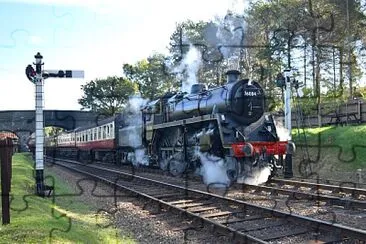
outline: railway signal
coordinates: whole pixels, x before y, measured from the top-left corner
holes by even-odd
[[[43,91],[44,80],[48,78],[84,78],[84,71],[62,70],[42,70],[43,65],[42,60],[43,56],[38,52],[35,56],[35,70],[30,64],[26,68],[26,75],[29,80],[36,85],[35,96],[35,120],[36,124],[35,133],[36,138],[35,143],[36,179],[36,193],[40,196],[44,196],[46,186],[44,184],[44,151],[43,153],[44,145],[44,131],[43,108],[43,97],[44,89]]]
[[[288,139],[291,140],[292,136],[291,132],[292,128],[291,119],[291,90],[292,86],[291,81],[292,71],[289,69],[285,70],[284,71],[285,85],[286,91],[285,89],[285,94],[284,98],[285,102],[285,127],[288,131],[289,135],[288,134]]]
[[[292,88],[298,89],[300,85],[300,83],[294,77],[294,71],[296,70],[290,69],[286,69],[283,73],[279,73],[276,78],[276,86],[282,89],[285,89],[284,98],[284,108],[285,116],[284,120],[285,127],[288,131],[288,139],[291,140],[292,138],[291,132],[292,128],[291,120],[292,122],[291,113],[291,104]]]
[[[291,99],[292,93],[291,95],[292,87],[298,90],[299,85],[298,81],[293,78],[294,74],[292,73],[296,70],[287,69],[282,73],[278,74],[276,81],[276,85],[281,88],[285,90],[284,99],[285,127],[288,131],[288,136],[287,140],[289,141],[288,147],[285,159],[285,163],[284,178],[293,178],[292,161],[292,154],[295,149],[295,145],[291,142],[292,136],[291,132],[292,130],[291,105]]]

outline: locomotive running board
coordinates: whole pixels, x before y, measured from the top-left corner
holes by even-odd
[[[208,115],[203,115],[187,119],[179,120],[165,123],[154,125],[153,124],[152,129],[162,129],[164,128],[177,126],[187,124],[191,124],[204,121],[216,120],[220,117],[219,114],[210,114]]]
[[[180,120],[159,124],[153,125],[147,130],[151,130],[151,131],[165,128],[179,126],[197,123],[204,121],[217,121],[217,124],[219,128],[219,132],[221,141],[223,143],[223,147],[226,148],[230,149],[232,145],[225,145],[224,143],[222,131],[222,124],[221,126],[222,121],[222,117],[220,117],[224,114],[215,113],[217,114],[213,114],[203,115],[187,119]]]

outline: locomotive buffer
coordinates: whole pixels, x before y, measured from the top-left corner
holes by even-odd
[[[42,62],[42,55],[38,52],[35,56],[36,60],[34,64],[36,68],[35,71],[31,65],[26,66],[26,75],[29,80],[36,85],[35,96],[35,124],[36,122],[35,135],[36,139],[35,144],[36,178],[35,176],[36,184],[36,194],[43,197],[45,196],[45,190],[51,190],[50,187],[44,185],[44,151],[43,153],[44,145],[44,131],[43,108],[43,90],[44,80],[51,77],[56,78],[84,78],[84,71],[60,70],[42,70],[42,65],[45,65]]]

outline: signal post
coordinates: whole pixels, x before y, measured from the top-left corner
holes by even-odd
[[[36,192],[37,195],[44,197],[45,193],[46,187],[44,183],[44,121],[43,117],[44,91],[44,80],[51,77],[56,78],[84,78],[84,71],[60,70],[42,70],[43,65],[42,60],[43,56],[38,52],[35,56],[35,63],[36,71],[30,64],[26,68],[26,73],[27,77],[31,82],[35,84],[35,140],[35,170]]]
[[[289,69],[285,69],[283,73],[278,74],[276,81],[276,85],[282,89],[284,89],[284,125],[288,132],[287,138],[288,142],[287,151],[285,159],[284,172],[284,178],[293,178],[292,160],[292,156],[295,150],[295,146],[292,140],[292,133],[291,135],[292,127],[291,108],[292,90],[292,86],[298,86],[298,81],[293,78],[293,70]]]

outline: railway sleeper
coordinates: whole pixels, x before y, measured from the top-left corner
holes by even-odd
[[[197,207],[209,205],[214,204],[211,202],[199,202],[195,203],[191,203],[185,204],[187,203],[180,204],[176,204],[175,206],[180,208],[185,209],[192,207]]]

